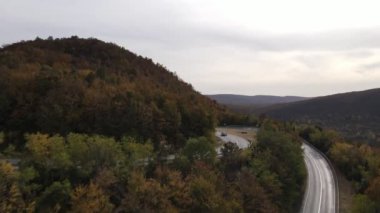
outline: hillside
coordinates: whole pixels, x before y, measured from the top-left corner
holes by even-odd
[[[218,113],[223,113],[223,109],[214,102],[194,90],[190,84],[184,82],[163,66],[154,62],[150,59],[139,56],[112,43],[107,43],[94,39],[80,39],[74,36],[70,38],[26,41],[5,46],[0,49],[0,131],[8,132],[9,137],[20,136],[27,132],[39,132],[65,135],[71,132],[108,135],[119,138],[126,134],[152,140],[157,144],[165,141],[180,147],[188,137],[206,135],[213,131]]]
[[[305,122],[316,123],[322,126],[336,129],[343,133],[347,137],[351,139],[380,145],[380,89],[373,89],[364,91],[339,94],[321,97],[293,103],[283,104],[262,109],[256,111],[259,113],[264,113],[275,118],[290,120],[296,120]]]
[[[299,101],[309,99],[305,97],[293,96],[274,96],[264,95],[248,96],[244,95],[226,94],[217,94],[215,95],[206,95],[210,98],[214,100],[220,104],[227,106],[231,109],[237,112],[248,113],[252,113],[255,109],[271,105],[283,103],[287,103]]]

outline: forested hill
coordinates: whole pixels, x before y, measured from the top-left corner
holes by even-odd
[[[264,113],[273,117],[282,119],[299,120],[318,124],[327,127],[331,127],[336,129],[343,133],[347,138],[380,145],[380,89],[373,89],[364,91],[339,94],[316,98],[304,101],[269,107],[259,112]]]
[[[154,62],[150,59],[139,56],[123,48],[111,43],[106,43],[96,39],[81,39],[74,36],[70,38],[25,41],[5,46],[0,49],[0,130],[19,133],[32,132],[57,133],[65,135],[70,132],[91,133],[120,137],[126,134],[133,135],[158,142],[166,141],[179,146],[189,137],[209,134],[214,128],[217,114],[223,111],[217,104],[194,90],[190,84],[184,82],[163,66]]]

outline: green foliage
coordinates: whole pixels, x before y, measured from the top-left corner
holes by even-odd
[[[335,143],[331,148],[329,151],[329,155],[339,167],[340,170],[343,171],[349,180],[355,180],[353,181],[361,182],[362,176],[361,172],[363,163],[365,163],[365,158],[354,145],[346,143]]]
[[[213,143],[206,138],[205,137],[202,137],[198,138],[192,138],[187,141],[182,153],[185,156],[192,162],[200,160],[208,163],[212,163],[215,161],[216,155],[215,147],[214,147]]]
[[[230,142],[224,144],[221,150],[222,157],[221,158],[221,165],[226,178],[229,180],[233,180],[236,179],[237,175],[237,171],[239,171],[243,165],[244,161],[242,154],[242,150],[234,143]]]
[[[376,210],[375,203],[369,199],[366,195],[359,194],[354,197],[352,207],[352,213],[374,213],[378,212]]]
[[[61,182],[56,181],[54,182],[44,190],[38,200],[37,205],[37,211],[57,211],[62,210],[64,211],[68,206],[70,199],[71,189],[71,185],[69,181],[65,180]]]
[[[310,135],[310,142],[316,147],[323,152],[326,153],[330,148],[333,143],[334,139],[335,141],[337,137],[337,134],[333,131],[316,131]]]
[[[262,129],[259,132],[257,137],[258,143],[254,148],[255,159],[253,158],[251,165],[254,172],[262,184],[271,192],[269,195],[277,198],[280,206],[290,212],[295,211],[303,194],[302,193],[302,188],[306,175],[306,171],[303,159],[302,149],[299,142],[286,132]]]
[[[101,136],[90,136],[78,134],[69,134],[66,139],[67,141],[67,151],[74,165],[72,169],[74,172],[76,178],[87,179],[94,176],[97,171],[104,167],[107,168],[114,168],[125,158],[122,152],[120,144],[116,143],[114,139]]]
[[[321,128],[317,128],[312,126],[307,126],[299,131],[299,135],[303,138],[321,151],[325,153],[327,153],[331,147],[339,138],[338,134],[335,131],[331,130],[322,130]]]
[[[130,137],[124,137],[121,142],[122,150],[124,154],[125,154],[128,160],[131,164],[135,164],[141,161],[142,160],[152,160],[153,156],[153,146],[150,142],[142,143],[137,142],[134,138]]]
[[[34,164],[47,170],[60,170],[63,172],[68,170],[72,163],[69,155],[66,149],[66,145],[63,137],[59,136],[55,136],[49,137],[48,135],[37,133],[38,134],[26,135],[27,141],[26,147],[30,153]]]

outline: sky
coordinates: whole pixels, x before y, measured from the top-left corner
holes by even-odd
[[[93,37],[122,46],[140,55],[151,58],[156,62],[162,64],[203,94],[214,94],[279,95],[318,96],[380,87],[380,22],[380,1],[362,0],[204,0],[45,0],[0,0],[0,45],[26,40],[51,36],[55,38],[68,37],[75,35],[86,38]]]

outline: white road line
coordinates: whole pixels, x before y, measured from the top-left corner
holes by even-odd
[[[319,175],[320,179],[319,179],[321,184],[319,185],[321,185],[320,190],[320,197],[319,202],[318,213],[320,213],[322,204],[323,187],[323,183],[322,178],[321,171],[317,161],[314,161],[317,163],[315,164]]]

